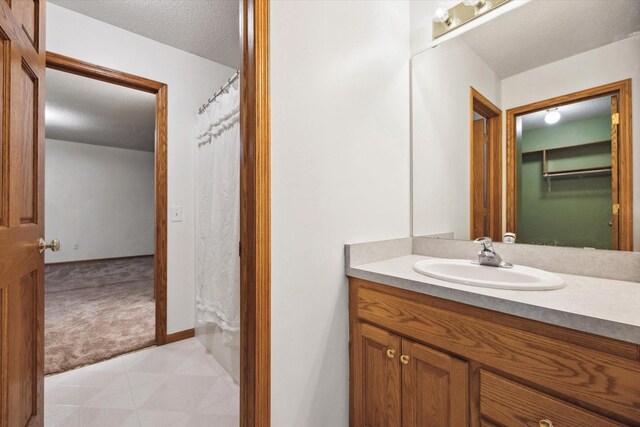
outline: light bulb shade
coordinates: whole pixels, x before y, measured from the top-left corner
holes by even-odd
[[[486,1],[487,0],[464,0],[463,3],[467,6],[474,7],[475,9],[475,14],[476,16],[485,12],[490,9],[492,5],[491,3]]]
[[[433,20],[436,22],[447,24],[451,22],[451,20],[447,9],[443,7],[440,7],[435,10]]]
[[[561,116],[560,112],[555,109],[553,110],[548,110],[544,118],[545,122],[548,124],[554,124],[558,122],[560,120]]]

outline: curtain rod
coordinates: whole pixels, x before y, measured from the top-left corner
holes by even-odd
[[[217,97],[224,93],[228,92],[228,89],[234,81],[238,79],[240,75],[240,68],[234,74],[234,75],[229,78],[226,83],[222,85],[218,91],[214,94],[212,98],[208,99],[207,103],[203,104],[198,113],[199,115],[203,114],[206,109],[215,101]]]

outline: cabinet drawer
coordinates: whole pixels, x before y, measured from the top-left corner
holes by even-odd
[[[554,427],[608,427],[624,425],[576,407],[568,403],[483,370],[480,375],[480,408],[483,419],[488,419],[488,425],[517,426],[537,427],[541,426],[540,421],[545,419],[551,421]]]

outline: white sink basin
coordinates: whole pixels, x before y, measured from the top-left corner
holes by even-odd
[[[517,265],[510,269],[498,267],[484,266],[475,264],[468,260],[452,259],[430,259],[416,262],[413,268],[417,272],[436,279],[468,285],[492,288],[519,290],[548,290],[561,288],[565,286],[564,280],[555,274],[533,268]]]

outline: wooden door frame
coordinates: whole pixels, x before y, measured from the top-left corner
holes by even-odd
[[[502,241],[502,110],[475,89],[470,86],[470,154],[473,146],[473,119],[474,111],[486,118],[489,151],[487,169],[488,209],[489,236],[495,241]],[[470,236],[473,232],[476,219],[473,208],[475,181],[472,173],[470,173]],[[473,156],[470,155],[470,171],[473,171]]]
[[[526,114],[607,95],[618,95],[619,121],[618,163],[619,173],[619,250],[633,251],[633,206],[632,181],[633,177],[632,164],[632,141],[631,78],[620,81],[603,85],[536,102],[507,110],[506,115],[507,137],[507,154],[506,163],[507,175],[506,198],[507,202],[506,211],[506,221],[507,231],[517,233],[517,214],[516,210],[517,194],[517,176],[516,117]]]
[[[156,306],[155,317],[156,345],[162,345],[172,340],[167,334],[167,178],[167,151],[168,141],[167,126],[168,100],[167,96],[168,88],[166,84],[155,81],[131,74],[103,67],[52,52],[46,52],[46,67],[52,69],[150,93],[156,96],[155,127],[155,200],[154,285]]]
[[[241,133],[241,184],[240,188],[241,256],[241,321],[240,336],[241,340],[240,371],[240,427],[268,427],[270,423],[270,364],[271,360],[270,345],[271,320],[270,305],[271,270],[270,265],[270,109],[269,86],[269,0],[244,0],[242,8],[242,27],[244,31],[242,40],[243,62],[240,87],[241,91],[240,111]]]

